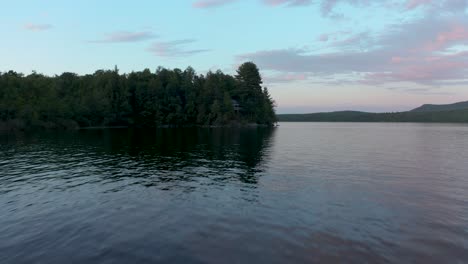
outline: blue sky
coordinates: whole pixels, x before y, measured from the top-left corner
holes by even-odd
[[[49,75],[70,71],[81,74],[92,73],[98,69],[111,69],[117,64],[122,73],[147,69],[155,70],[158,66],[185,68],[190,65],[200,73],[218,69],[232,74],[242,61],[254,61],[260,67],[264,82],[277,102],[279,113],[328,111],[348,109],[370,111],[395,111],[409,109],[423,103],[445,103],[468,100],[468,0],[238,0],[118,1],[20,0],[10,1],[0,0],[0,71],[14,70],[28,74],[33,70]]]

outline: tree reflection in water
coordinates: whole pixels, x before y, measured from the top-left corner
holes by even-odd
[[[165,189],[176,187],[191,190],[201,183],[205,185],[218,184],[234,181],[239,181],[244,184],[256,184],[259,176],[263,171],[264,163],[268,160],[276,128],[256,127],[248,128],[173,128],[149,129],[93,129],[68,132],[45,132],[32,135],[22,134],[12,139],[10,134],[9,141],[16,144],[20,141],[42,145],[48,151],[56,152],[57,162],[63,164],[65,160],[70,160],[70,156],[82,156],[83,170],[96,176],[107,182],[116,182],[125,181],[125,185],[132,184],[140,184],[150,187],[158,187]]]

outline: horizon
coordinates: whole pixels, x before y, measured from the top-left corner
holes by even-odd
[[[264,81],[278,105],[277,114],[323,112],[347,110],[374,112],[393,112],[410,110],[424,104],[448,104],[467,100],[468,96],[468,35],[467,0],[386,0],[372,3],[367,0],[262,0],[248,1],[230,0],[182,1],[167,3],[152,3],[148,1],[138,4],[123,1],[112,3],[86,1],[74,2],[54,0],[40,3],[21,1],[4,3],[0,31],[4,37],[0,54],[2,61],[0,72],[14,71],[26,74],[35,71],[49,76],[66,72],[89,74],[99,69],[111,69],[117,64],[122,74],[149,68],[152,72],[159,66],[184,69],[190,65],[200,74],[219,69],[228,74],[234,74],[238,65],[245,61],[253,61],[260,68]]]

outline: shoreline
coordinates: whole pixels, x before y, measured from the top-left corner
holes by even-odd
[[[278,126],[278,124],[265,124],[249,123],[243,124],[239,123],[224,125],[169,125],[147,126],[125,125],[110,126],[106,125],[102,126],[93,126],[81,127],[77,125],[73,124],[72,126],[65,126],[61,124],[49,122],[42,124],[30,125],[26,125],[22,122],[14,121],[6,122],[2,121],[4,122],[0,122],[0,131],[3,132],[13,131],[11,132],[20,131],[41,131],[39,130],[48,131],[69,131],[88,130],[111,129],[127,129],[131,128],[142,129],[150,129],[173,128],[254,128],[261,127],[265,128],[269,127],[273,128]]]

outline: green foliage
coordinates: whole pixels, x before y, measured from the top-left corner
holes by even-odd
[[[264,123],[274,123],[276,119],[274,112],[274,102],[271,98],[266,88],[263,90],[261,85],[262,81],[259,71],[256,65],[250,61],[241,65],[237,71],[236,79],[238,82],[235,99],[238,99],[241,106],[243,115],[249,122]]]
[[[92,74],[81,76],[71,73],[50,77],[35,73],[26,76],[12,71],[0,74],[0,128],[6,124],[22,124],[26,127],[53,127],[51,128],[102,126],[125,126],[129,125],[151,127],[164,125],[175,126],[206,125],[226,125],[246,123],[254,123],[271,125],[276,121],[274,103],[267,90],[261,86],[262,80],[256,64],[249,62],[240,66],[235,77],[225,74],[220,71],[199,75],[190,67],[183,71],[179,69],[170,70],[160,67],[153,73],[148,69],[128,74],[119,74],[117,67],[113,70],[99,70]],[[233,99],[240,105],[240,110],[234,111]]]

